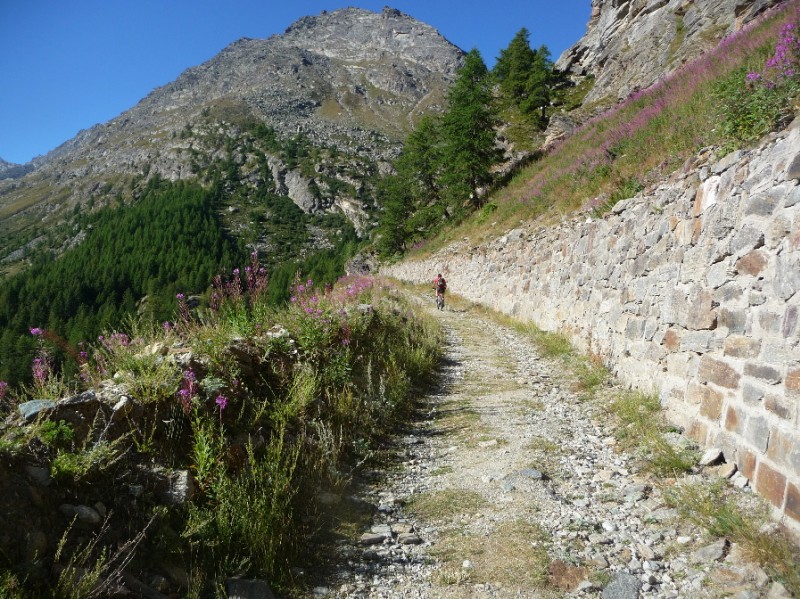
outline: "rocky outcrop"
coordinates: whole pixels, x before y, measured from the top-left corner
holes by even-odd
[[[577,43],[562,54],[556,63],[557,69],[575,74],[595,76],[595,84],[584,102],[591,102],[605,98],[616,100],[624,98],[634,91],[648,87],[681,65],[713,47],[722,37],[735,31],[772,6],[779,4],[781,0],[592,0],[592,11],[586,34]]]
[[[424,260],[404,262],[384,269],[385,274],[418,282],[428,282],[437,271],[445,274],[451,290],[549,330],[566,332],[576,345],[599,356],[627,385],[658,393],[670,418],[700,444],[721,448],[725,456],[796,532],[800,533],[800,275],[800,119],[758,150],[736,152],[718,160],[707,152],[661,184],[619,204],[604,219],[582,217],[548,229],[529,224],[481,245],[462,240]]]
[[[23,165],[8,162],[0,158],[0,180],[5,179],[15,179],[23,176],[32,170],[31,164]]]

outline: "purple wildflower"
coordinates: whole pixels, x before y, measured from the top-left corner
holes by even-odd
[[[219,407],[220,412],[221,412],[226,408],[228,404],[228,400],[225,396],[221,395],[218,395],[215,400],[216,405]]]
[[[30,334],[34,336],[40,336],[44,333],[43,329],[36,327],[35,327],[28,329],[30,330]]]

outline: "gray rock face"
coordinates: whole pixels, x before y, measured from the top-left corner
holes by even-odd
[[[711,48],[722,37],[737,30],[770,7],[779,4],[778,0],[706,0],[699,2],[684,0],[592,0],[592,12],[587,32],[581,40],[562,54],[556,63],[556,68],[578,74],[594,74],[596,84],[585,99],[590,102],[606,97],[621,99],[638,89],[647,87],[665,75]]]

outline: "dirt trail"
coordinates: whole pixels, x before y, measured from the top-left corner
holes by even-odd
[[[364,489],[358,501],[367,501],[375,508],[371,526],[337,547],[338,573],[328,586],[315,589],[315,596],[359,598],[419,598],[603,596],[607,598],[735,596],[744,599],[767,597],[768,582],[762,570],[742,560],[733,547],[716,548],[712,540],[679,521],[646,476],[638,472],[634,457],[614,450],[615,442],[596,403],[581,397],[559,363],[540,358],[530,340],[471,311],[448,309],[437,314],[447,332],[446,354],[437,391],[425,399],[426,410],[410,432],[399,439],[401,464]],[[426,300],[425,309],[435,310]]]

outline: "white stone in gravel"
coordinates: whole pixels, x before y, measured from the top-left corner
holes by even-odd
[[[398,542],[403,545],[416,545],[422,543],[422,539],[414,533],[403,533],[398,536]]]
[[[704,452],[698,464],[703,467],[712,465],[723,459],[723,453],[721,449],[716,447],[711,447]]]
[[[681,545],[685,545],[691,542],[692,538],[688,536],[681,536],[677,537],[676,542]]]
[[[656,555],[652,548],[642,543],[638,543],[636,547],[639,554],[643,559],[648,560],[654,560]]]
[[[608,521],[603,521],[602,526],[603,530],[607,532],[613,532],[617,531],[617,525],[612,522]]]
[[[721,539],[713,543],[697,550],[691,555],[692,562],[696,564],[701,563],[707,563],[719,560],[723,557],[727,542],[725,539]]]
[[[741,472],[736,472],[731,478],[730,480],[734,487],[742,489],[748,485],[749,481]]]

